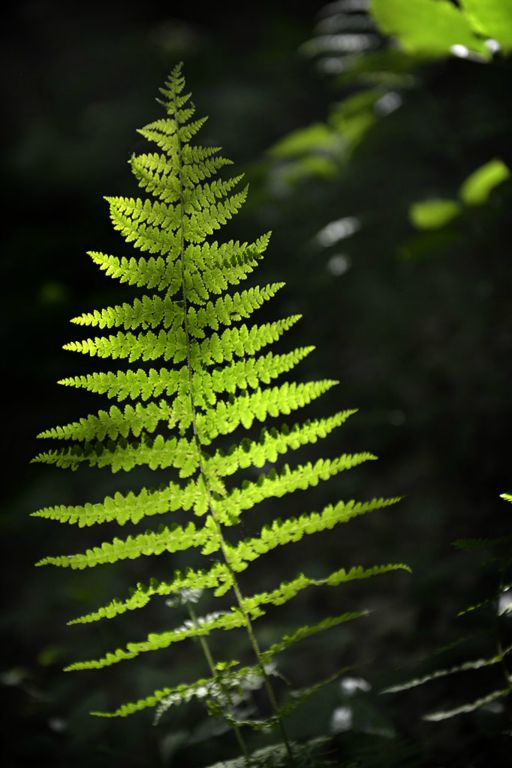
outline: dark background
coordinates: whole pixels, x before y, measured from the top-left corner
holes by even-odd
[[[340,378],[341,384],[314,413],[355,406],[361,411],[314,456],[369,449],[381,458],[336,481],[344,498],[405,495],[399,507],[376,513],[268,559],[260,578],[264,588],[303,569],[316,575],[344,565],[405,560],[413,567],[413,576],[395,575],[303,598],[261,624],[261,641],[272,641],[275,632],[337,612],[369,606],[372,616],[297,649],[282,669],[295,685],[306,685],[348,664],[372,683],[372,693],[352,703],[356,723],[339,752],[360,765],[469,764],[501,759],[504,742],[496,735],[507,712],[485,713],[438,726],[421,724],[424,711],[478,695],[488,681],[457,681],[407,696],[378,696],[379,686],[409,675],[419,660],[457,637],[487,628],[474,619],[469,631],[454,614],[493,583],[476,558],[451,548],[456,537],[498,535],[509,529],[507,506],[497,496],[511,487],[510,450],[512,347],[509,181],[494,191],[487,204],[469,212],[439,233],[417,233],[407,219],[410,203],[430,196],[453,197],[465,176],[495,156],[510,164],[510,65],[502,60],[486,66],[456,59],[415,67],[416,85],[400,91],[403,104],[336,156],[328,173],[269,149],[291,131],[326,120],[334,104],[358,92],[359,84],[327,75],[304,52],[303,43],[312,37],[323,3],[210,4],[21,2],[7,10],[2,27],[2,180],[4,236],[2,294],[3,426],[2,583],[7,605],[2,617],[2,742],[7,766],[203,765],[234,753],[228,736],[214,736],[199,706],[169,713],[156,729],[144,715],[120,722],[90,718],[87,713],[203,674],[194,645],[101,673],[62,673],[65,664],[168,625],[162,608],[93,629],[65,628],[65,620],[119,594],[142,574],[135,565],[77,573],[32,567],[45,554],[81,550],[91,541],[91,534],[28,518],[31,511],[46,505],[99,498],[128,480],[29,465],[39,430],[82,416],[95,401],[54,385],[57,379],[85,370],[85,363],[60,350],[77,333],[68,318],[131,295],[101,275],[85,254],[88,248],[120,254],[122,241],[112,232],[102,195],[135,193],[126,159],[145,145],[134,130],[160,115],[154,96],[172,66],[181,59],[199,112],[210,116],[202,141],[221,145],[251,183],[250,200],[228,232],[246,240],[272,228],[274,238],[258,279],[288,282],[268,311],[269,316],[300,311],[304,316],[291,341],[319,347],[300,375]],[[336,684],[289,726],[297,735],[329,732],[333,709],[347,703]],[[325,249],[315,237],[329,221],[356,216],[361,228],[347,240]],[[313,500],[282,499],[277,514],[314,508],[332,499],[332,490],[319,489]],[[220,638],[219,653],[244,654],[242,638]],[[336,274],[334,257],[343,256],[344,274]]]

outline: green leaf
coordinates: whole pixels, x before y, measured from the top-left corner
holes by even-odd
[[[501,159],[493,159],[479,168],[467,177],[461,186],[459,192],[460,197],[467,206],[481,205],[485,203],[493,189],[504,181],[510,178],[510,170]]]
[[[462,210],[460,205],[457,201],[448,199],[433,199],[415,203],[410,207],[409,214],[411,222],[416,228],[424,230],[432,230],[441,228],[459,216]]]
[[[324,152],[336,144],[336,135],[323,123],[316,123],[305,128],[301,128],[291,132],[283,139],[274,145],[271,150],[271,154],[276,157],[285,159],[294,158],[303,154],[317,151]]]
[[[506,51],[512,50],[512,3],[508,0],[461,0],[462,7],[467,17],[477,32],[484,36],[495,40],[499,43],[501,48]]]
[[[385,34],[396,36],[403,47],[410,53],[433,57],[447,56],[454,45],[462,46],[471,51],[475,51],[488,58],[490,54],[483,42],[476,34],[469,19],[464,13],[448,0],[371,0],[371,12],[377,23]]]
[[[354,148],[362,141],[366,134],[377,121],[377,114],[375,110],[375,104],[382,95],[381,89],[368,89],[347,97],[334,107],[329,117],[329,123],[341,136],[350,148]]]

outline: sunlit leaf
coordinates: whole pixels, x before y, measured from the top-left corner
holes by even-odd
[[[493,159],[479,168],[466,178],[459,190],[459,195],[466,205],[481,205],[485,203],[493,189],[504,181],[510,178],[510,170],[501,159]]]
[[[441,228],[460,215],[461,207],[457,201],[448,199],[433,199],[415,203],[410,207],[409,214],[411,222],[416,228],[424,230],[432,230]]]
[[[453,4],[447,0],[372,0],[371,9],[373,15],[383,32],[397,37],[401,46],[411,53],[423,54],[428,57],[448,56],[453,46],[461,46],[469,51],[475,51],[488,58],[490,53],[473,29],[469,19]]]
[[[501,48],[507,51],[512,50],[512,3],[508,0],[461,0],[462,7],[476,30],[486,37],[496,40],[499,44]]]

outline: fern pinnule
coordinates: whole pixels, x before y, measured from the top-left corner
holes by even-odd
[[[254,535],[237,538],[237,525],[248,510],[265,500],[305,490],[376,457],[367,451],[269,468],[293,452],[327,437],[356,412],[352,408],[327,417],[276,424],[275,420],[301,410],[338,384],[333,380],[274,382],[297,367],[314,349],[310,346],[280,352],[268,351],[300,320],[300,314],[254,324],[251,317],[283,288],[281,281],[237,289],[259,264],[269,243],[269,233],[252,242],[218,242],[209,238],[238,212],[247,197],[247,187],[239,187],[243,176],[217,177],[218,172],[231,164],[217,149],[190,143],[205,122],[195,118],[180,66],[174,69],[162,91],[167,117],[149,123],[139,133],[162,151],[132,156],[130,166],[146,197],[106,196],[113,226],[140,255],[114,256],[91,250],[92,261],[111,278],[145,291],[130,301],[80,314],[71,321],[77,326],[96,330],[97,335],[65,344],[64,350],[120,362],[120,368],[66,377],[59,384],[104,396],[116,403],[70,423],[45,430],[38,436],[65,444],[40,453],[34,461],[71,469],[86,466],[127,472],[138,466],[170,473],[163,485],[122,492],[80,505],[55,505],[36,511],[34,516],[80,527],[114,524],[130,527],[155,517],[166,522],[158,528],[114,537],[78,553],[45,557],[38,564],[78,570],[121,561],[195,551],[190,566],[166,579],[137,584],[128,597],[118,598],[70,622],[76,624],[108,619],[145,607],[153,598],[166,598],[191,590],[207,590],[211,597],[234,596],[221,611],[210,612],[203,622],[190,621],[92,659],[68,665],[69,670],[101,668],[193,638],[205,640],[218,631],[245,629],[278,726],[289,751],[281,713],[265,665],[293,643],[365,614],[361,612],[343,613],[285,635],[266,650],[260,649],[252,624],[273,606],[281,606],[309,587],[328,587],[408,568],[401,562],[339,569],[318,579],[299,574],[269,590],[243,595],[237,576],[268,552],[397,502],[398,498],[332,502],[319,511],[273,520]],[[140,701],[120,707],[110,715],[125,715],[166,700],[181,703],[215,686],[237,685],[252,668],[220,671],[208,647],[202,644],[212,675],[189,685],[163,688]],[[261,469],[257,479],[232,480],[238,472]],[[171,516],[178,509],[192,516],[179,525]],[[253,429],[257,423],[265,425],[258,436]]]

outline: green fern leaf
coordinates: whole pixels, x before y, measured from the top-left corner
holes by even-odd
[[[127,537],[123,540],[117,538],[110,542],[104,542],[100,546],[91,548],[82,554],[51,557],[47,557],[35,564],[40,566],[50,564],[64,568],[81,569],[94,567],[100,564],[112,563],[125,559],[134,559],[142,556],[158,555],[164,552],[172,553],[189,549],[193,547],[204,547],[207,542],[211,552],[215,539],[217,550],[220,546],[220,540],[211,526],[207,524],[199,530],[191,521],[186,527],[176,526],[171,528],[165,527],[159,532],[149,531],[145,533]]]
[[[88,503],[82,506],[70,506],[60,505],[44,508],[32,513],[32,516],[87,527],[97,524],[113,522],[124,525],[128,522],[135,524],[147,516],[166,514],[171,511],[182,510],[187,511],[193,508],[197,515],[206,513],[207,498],[204,486],[193,479],[184,487],[172,482],[161,490],[149,491],[144,488],[137,494],[130,492],[125,495],[118,492],[112,497],[107,496],[101,503]]]
[[[71,469],[86,466],[126,472],[136,467],[173,473],[165,482],[76,505],[50,505],[32,513],[36,517],[82,528],[101,524],[134,525],[157,515],[162,522],[158,529],[113,536],[77,553],[43,557],[38,564],[77,570],[146,557],[166,557],[177,552],[193,554],[191,563],[164,581],[153,579],[68,623],[85,624],[139,610],[158,598],[177,599],[191,590],[205,590],[209,598],[224,598],[224,608],[108,652],[95,659],[71,663],[69,670],[100,669],[189,639],[200,638],[203,649],[210,633],[245,629],[256,654],[257,667],[230,669],[235,664],[210,662],[212,676],[188,685],[165,688],[105,716],[124,716],[149,706],[165,707],[200,697],[218,703],[219,672],[225,690],[241,685],[245,675],[258,674],[270,685],[264,663],[296,642],[363,615],[365,611],[343,613],[285,635],[265,651],[260,651],[252,624],[272,607],[283,605],[309,587],[327,588],[409,567],[399,563],[338,569],[321,579],[301,574],[269,590],[243,596],[237,576],[270,551],[394,503],[399,499],[377,499],[331,503],[320,511],[275,520],[250,537],[235,537],[242,514],[264,500],[307,489],[376,457],[366,451],[267,469],[283,455],[318,442],[343,424],[355,410],[343,410],[334,415],[273,426],[269,421],[306,407],[338,383],[332,380],[273,382],[299,365],[314,347],[273,348],[299,320],[300,314],[253,324],[252,316],[284,286],[279,281],[235,290],[258,266],[270,242],[268,232],[252,242],[214,240],[215,233],[236,215],[248,196],[240,175],[225,174],[231,161],[220,154],[220,148],[193,143],[206,120],[196,116],[179,65],[161,90],[166,116],[149,123],[138,132],[160,150],[133,155],[130,164],[142,196],[107,195],[111,222],[129,248],[123,257],[91,250],[90,258],[109,277],[142,291],[139,295],[103,308],[82,312],[71,321],[81,328],[97,328],[95,336],[70,341],[63,349],[124,364],[110,369],[65,377],[59,383],[107,397],[118,402],[66,424],[41,431],[39,437],[61,443],[37,455],[34,461]],[[256,480],[225,486],[226,479],[250,467],[265,468]],[[219,446],[217,439],[234,434],[232,447]],[[258,421],[263,427],[259,437],[247,433]],[[171,516],[179,510],[193,519],[176,521]],[[273,723],[286,712],[274,705]],[[223,713],[229,723],[236,724],[229,712]]]

